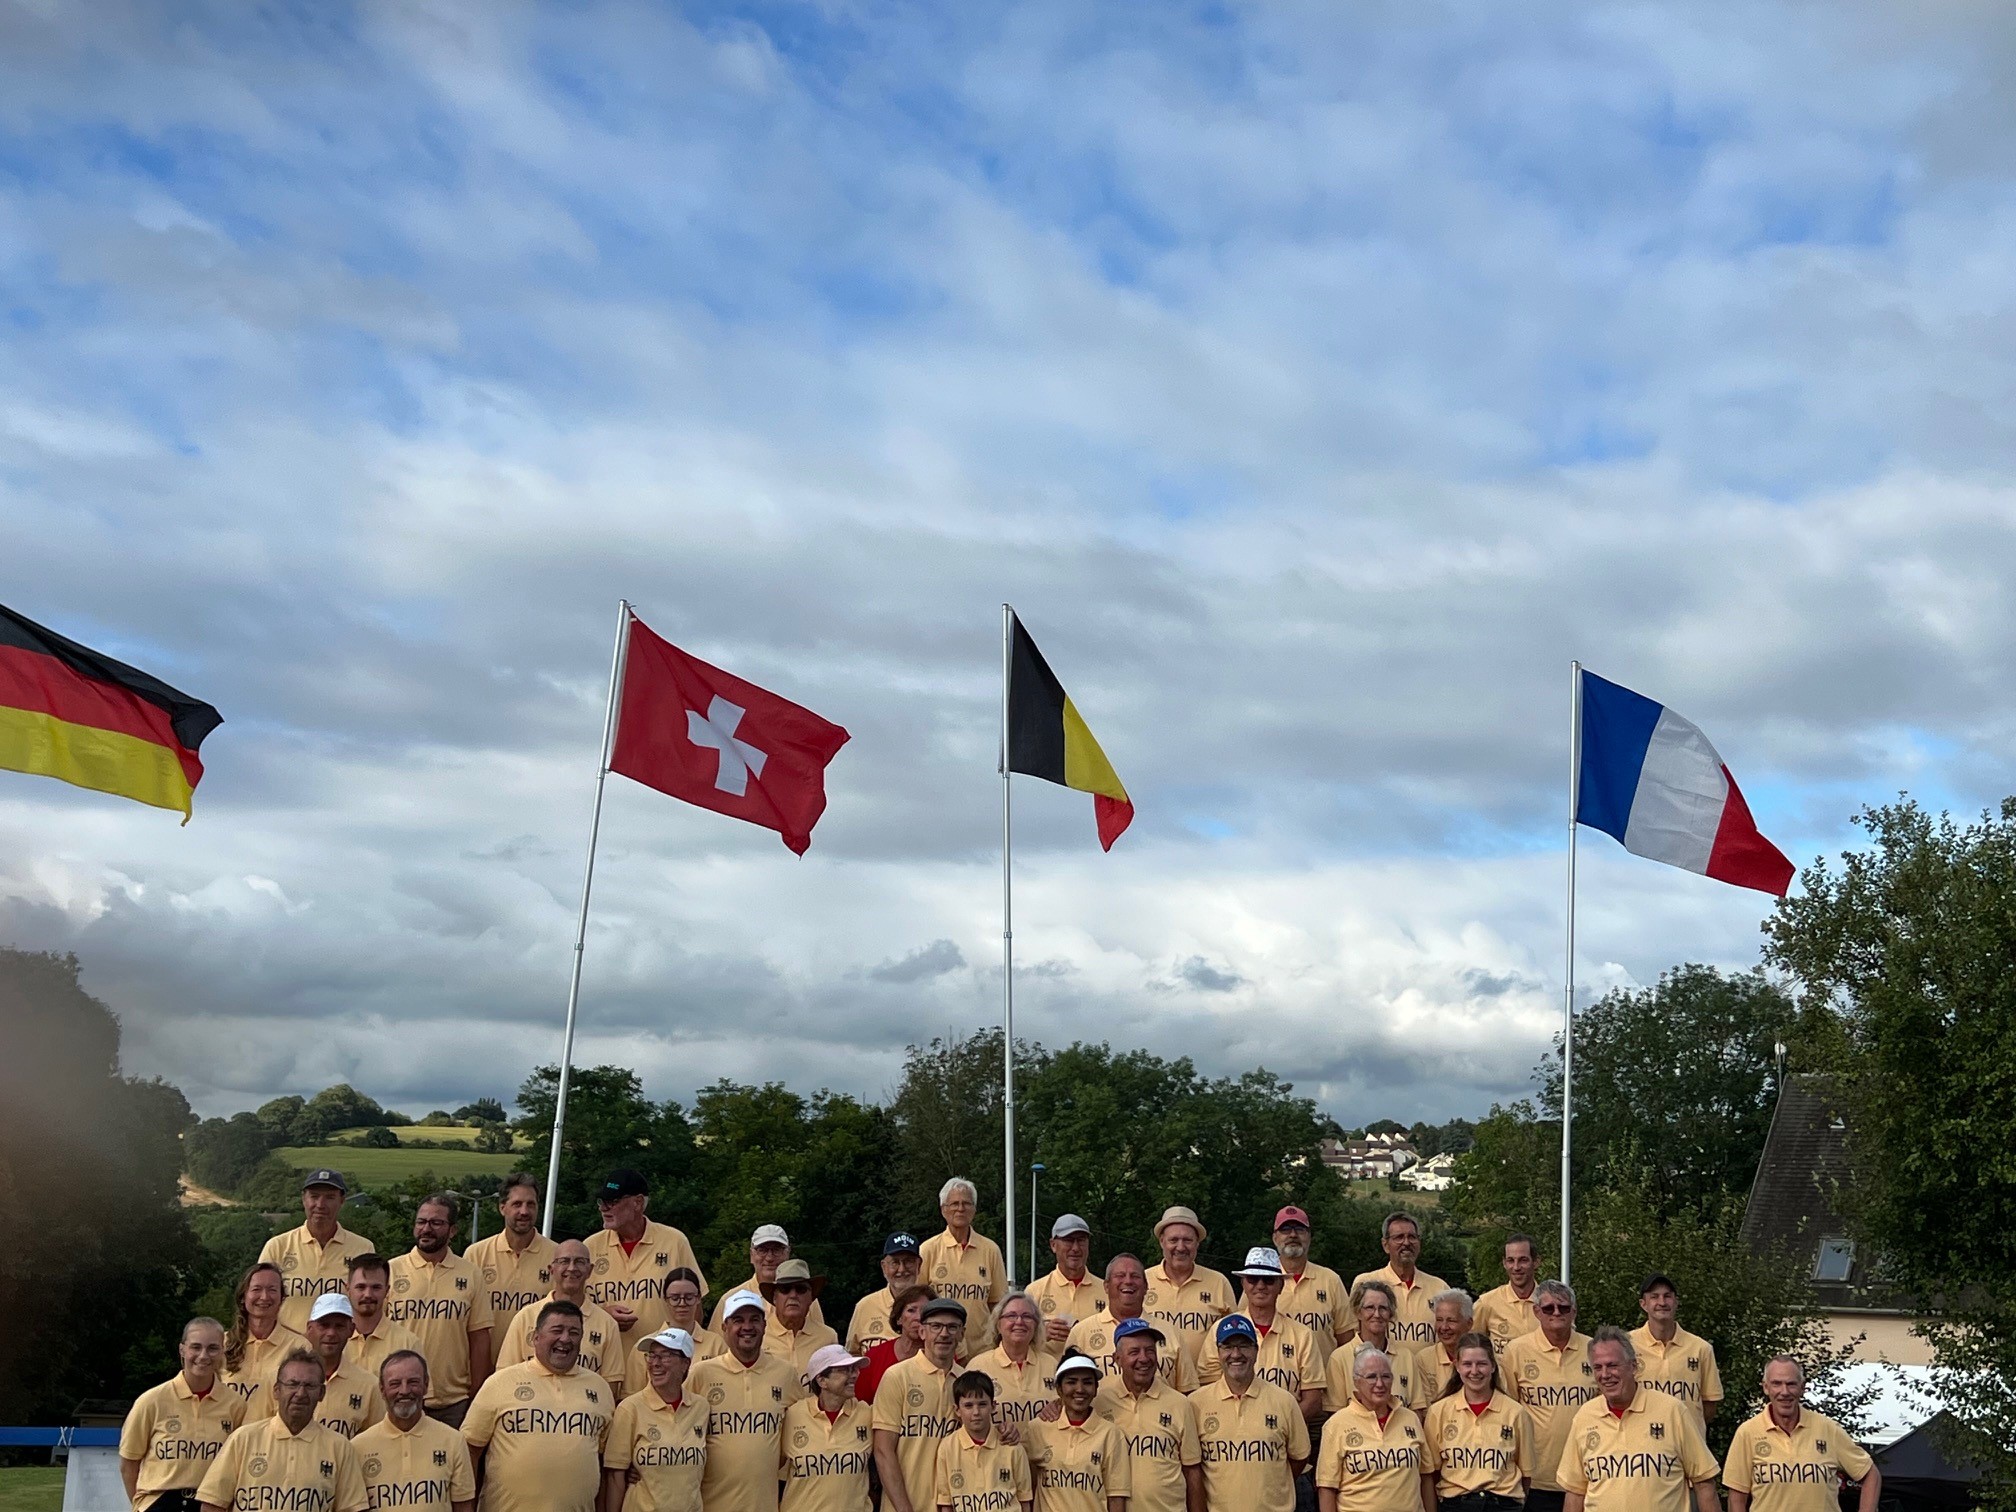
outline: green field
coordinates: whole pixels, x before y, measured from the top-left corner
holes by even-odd
[[[466,1143],[473,1142],[480,1130],[473,1126],[436,1126],[403,1125],[391,1127],[391,1132],[403,1143],[418,1141],[453,1142]]]
[[[0,1469],[0,1512],[59,1512],[62,1503],[64,1472],[60,1467],[40,1466],[29,1468]]]
[[[444,1179],[481,1174],[502,1175],[514,1169],[518,1158],[510,1154],[490,1154],[458,1150],[373,1149],[341,1146],[283,1147],[275,1152],[290,1166],[303,1170],[329,1166],[368,1185],[401,1181],[428,1171]]]

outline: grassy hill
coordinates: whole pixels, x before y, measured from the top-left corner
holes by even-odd
[[[502,1175],[516,1168],[520,1157],[510,1154],[486,1154],[471,1150],[375,1149],[331,1144],[331,1146],[283,1147],[274,1152],[290,1166],[304,1170],[327,1166],[353,1176],[365,1184],[396,1182],[428,1171],[447,1179],[476,1174]]]

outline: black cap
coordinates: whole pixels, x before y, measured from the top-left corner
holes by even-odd
[[[884,1258],[895,1255],[921,1255],[921,1247],[918,1240],[909,1232],[898,1232],[890,1235],[885,1239],[882,1254]]]
[[[1677,1297],[1679,1289],[1670,1276],[1662,1272],[1654,1272],[1645,1279],[1638,1292],[1641,1299],[1655,1289],[1662,1286],[1675,1292]]]
[[[303,1192],[312,1186],[323,1185],[334,1187],[339,1193],[347,1194],[347,1183],[339,1171],[327,1168],[318,1168],[307,1173],[302,1183]]]
[[[648,1195],[649,1188],[645,1176],[633,1169],[623,1168],[610,1172],[597,1192],[597,1200],[607,1202],[634,1195]]]
[[[955,1316],[963,1323],[967,1317],[967,1311],[964,1305],[955,1299],[947,1297],[935,1297],[925,1302],[920,1314],[920,1321],[942,1314],[949,1314]]]

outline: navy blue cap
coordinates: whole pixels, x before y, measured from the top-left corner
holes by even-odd
[[[902,1254],[917,1255],[921,1254],[921,1247],[918,1240],[909,1232],[897,1232],[886,1237],[882,1252],[883,1257]]]
[[[1216,1330],[1216,1342],[1221,1346],[1238,1338],[1258,1344],[1258,1336],[1252,1321],[1243,1315],[1234,1313],[1228,1315],[1219,1321]]]
[[[1112,1337],[1115,1344],[1127,1338],[1140,1335],[1150,1336],[1160,1343],[1166,1343],[1166,1336],[1144,1317],[1134,1317],[1122,1321],[1115,1326]]]
[[[644,1176],[633,1169],[623,1168],[611,1172],[597,1191],[597,1202],[612,1202],[631,1195],[647,1195],[649,1190],[648,1184]]]
[[[311,1186],[324,1185],[333,1187],[340,1193],[347,1195],[347,1183],[339,1171],[327,1168],[318,1168],[307,1173],[302,1183],[303,1192]]]

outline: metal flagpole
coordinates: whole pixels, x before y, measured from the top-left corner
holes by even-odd
[[[1571,1175],[1573,1046],[1574,1021],[1577,822],[1582,725],[1582,671],[1579,661],[1571,661],[1571,718],[1566,905],[1565,980],[1563,1014],[1563,1064],[1560,1197],[1561,1217],[1559,1278],[1570,1285],[1572,1180]]]
[[[1003,938],[1004,1090],[1004,1200],[1003,1248],[1006,1285],[1013,1286],[1016,1278],[1015,1215],[1016,1182],[1012,955],[1011,777],[1009,755],[1009,693],[1014,615],[1011,605],[1003,603],[1003,616],[1000,769],[1002,781]]]
[[[553,1232],[585,940],[602,803],[618,719],[618,707],[632,611],[626,599],[619,601],[619,622],[612,662],[605,719],[569,989],[545,1197],[543,1232],[549,1240]]]

